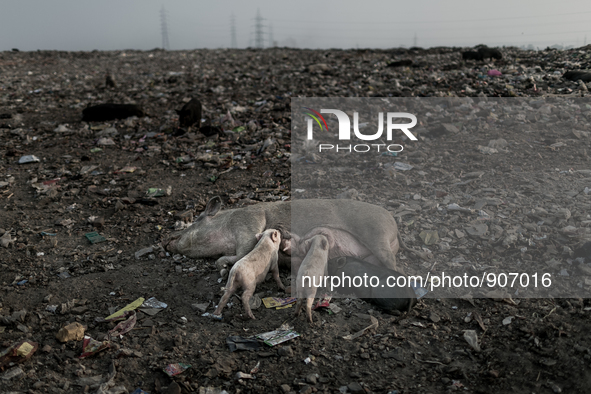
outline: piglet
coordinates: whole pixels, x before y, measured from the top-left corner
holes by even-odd
[[[271,271],[276,282],[280,289],[286,290],[280,279],[278,267],[278,253],[281,242],[281,237],[280,232],[274,229],[269,229],[256,235],[258,242],[252,251],[235,263],[230,271],[225,292],[218,306],[214,312],[214,315],[220,315],[223,309],[233,294],[241,287],[245,290],[242,295],[242,302],[247,316],[254,320],[255,318],[249,306],[249,301],[256,289],[256,285],[263,282],[268,272]]]

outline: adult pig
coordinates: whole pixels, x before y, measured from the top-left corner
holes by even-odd
[[[256,235],[258,242],[253,250],[237,262],[230,271],[225,292],[218,306],[214,312],[214,315],[220,315],[230,298],[239,288],[243,288],[242,301],[246,315],[252,319],[256,319],[253,314],[249,305],[249,301],[256,289],[256,285],[263,282],[268,272],[272,272],[274,278],[278,286],[282,290],[286,290],[280,279],[278,265],[278,253],[281,241],[281,237],[279,231],[274,229],[270,229]]]
[[[353,294],[366,301],[370,302],[387,311],[397,310],[402,311],[409,311],[417,302],[416,295],[407,279],[399,283],[406,285],[402,287],[396,287],[397,279],[403,275],[396,271],[372,264],[351,256],[328,260],[328,287],[344,295]]]
[[[262,203],[242,208],[219,211],[222,203],[220,197],[214,197],[208,203],[204,211],[189,228],[173,234],[163,242],[163,246],[172,253],[178,253],[194,258],[214,257],[221,256],[215,264],[220,268],[233,264],[252,250],[257,242],[255,235],[267,229],[291,223],[291,233],[303,236],[310,233],[314,228],[330,228],[349,233],[353,241],[357,243],[358,248],[351,246],[352,250],[367,250],[376,263],[391,269],[396,269],[395,255],[400,247],[396,222],[388,211],[378,206],[358,201],[342,199],[336,200],[321,199],[299,200],[288,202]],[[283,262],[289,262],[287,256],[283,253]]]

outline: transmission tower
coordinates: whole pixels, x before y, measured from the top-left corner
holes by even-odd
[[[170,48],[168,36],[167,17],[165,8],[162,6],[160,13],[161,22],[162,44],[162,48],[165,50],[169,50]]]
[[[237,49],[236,29],[235,24],[235,18],[233,12],[231,15],[231,48],[235,49],[236,47]]]
[[[275,46],[274,41],[273,32],[273,28],[272,24],[269,24],[269,47],[273,47]]]
[[[260,9],[257,9],[257,14],[255,20],[255,47],[258,48],[263,48],[264,46],[264,34],[263,30],[264,26],[263,23],[263,19],[260,14]]]

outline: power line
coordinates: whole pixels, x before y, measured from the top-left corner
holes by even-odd
[[[231,15],[231,48],[235,49],[237,46],[236,32],[235,19],[233,12]]]
[[[274,41],[273,32],[273,28],[272,24],[269,24],[269,45],[270,47],[274,47],[275,46]]]
[[[164,7],[163,5],[160,11],[161,26],[162,40],[162,48],[165,50],[169,50],[170,48],[168,35],[168,31],[166,15],[166,11]]]
[[[264,46],[263,29],[263,19],[260,14],[260,9],[257,9],[257,14],[255,18],[255,47],[257,48],[261,48],[261,50]]]

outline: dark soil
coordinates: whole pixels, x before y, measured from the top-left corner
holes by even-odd
[[[0,325],[0,350],[26,338],[40,344],[32,358],[19,365],[22,375],[0,380],[0,392],[55,393],[96,392],[99,386],[86,383],[83,378],[106,375],[112,362],[116,367],[115,386],[124,386],[131,394],[137,387],[152,393],[164,392],[174,379],[186,393],[217,387],[232,393],[293,392],[355,392],[432,393],[457,391],[473,393],[588,393],[591,389],[590,302],[586,299],[423,299],[411,312],[390,316],[359,300],[336,300],[343,310],[335,315],[315,310],[316,326],[293,316],[293,309],[255,309],[256,321],[243,320],[241,303],[236,297],[220,322],[203,317],[191,304],[218,304],[223,284],[212,259],[198,260],[169,255],[159,247],[136,260],[135,252],[158,243],[173,230],[181,212],[199,213],[211,197],[221,195],[226,208],[290,198],[290,98],[295,96],[456,95],[522,96],[573,92],[581,85],[554,78],[563,57],[576,58],[579,52],[509,52],[493,67],[520,70],[524,76],[538,63],[545,68],[530,71],[541,78],[534,89],[527,81],[514,83],[514,90],[478,78],[480,66],[462,64],[460,50],[444,49],[430,51],[305,51],[282,49],[261,51],[113,52],[73,53],[56,52],[0,53],[0,183],[0,236],[7,231],[14,242],[0,250],[0,317],[26,310],[25,319]],[[587,229],[589,199],[585,193],[572,197],[562,193],[585,184],[584,177],[575,171],[589,169],[590,138],[577,139],[564,132],[555,135],[535,127],[526,138],[483,132],[461,140],[425,138],[413,163],[427,171],[423,176],[410,171],[389,186],[352,185],[365,195],[399,214],[400,201],[411,201],[417,193],[441,203],[464,172],[488,171],[481,182],[456,189],[458,205],[473,205],[477,190],[487,189],[480,196],[512,198],[517,222],[530,223],[525,213],[536,206],[569,207],[573,217],[530,232],[549,235],[551,241],[523,256],[524,261],[567,260],[563,246],[575,250],[582,240],[560,236],[559,229],[570,224]],[[137,327],[123,337],[113,339],[110,349],[81,360],[82,341],[59,342],[54,335],[71,321],[83,324],[88,335],[101,341],[116,323],[96,323],[95,318],[104,317],[140,297],[155,297],[169,306],[153,317],[139,311]],[[231,353],[226,344],[227,336],[249,336],[276,329],[287,322],[302,336],[277,346]],[[207,137],[197,131],[179,132],[176,112],[193,95],[202,100],[205,120],[235,132]],[[106,102],[140,104],[149,116],[109,122],[82,123],[82,108]],[[411,247],[422,246],[417,233],[445,221],[450,230],[465,218],[436,218],[436,205],[424,205],[413,226],[405,216],[400,230]],[[457,242],[466,258],[493,258],[497,246],[476,240]],[[481,155],[475,148],[501,136],[512,144],[512,154]],[[162,371],[169,363],[192,364],[184,373],[170,378]],[[380,326],[351,341],[342,338],[370,325],[369,315],[376,317]],[[272,280],[257,287],[258,296],[281,296]],[[474,351],[464,339],[464,330],[476,330],[482,351]],[[386,67],[389,61],[412,57],[415,66],[399,69]],[[172,194],[150,198],[144,196],[149,188],[172,188]],[[411,254],[400,251],[403,267],[424,263]],[[260,362],[256,379],[235,380],[236,372],[248,373]],[[84,236],[95,230],[107,239],[92,245]],[[23,155],[36,155],[41,162],[17,164]],[[105,88],[105,72],[113,74],[117,87]],[[308,66],[327,62],[331,69],[318,72]],[[315,195],[324,196],[321,184],[310,185]],[[136,350],[135,356],[120,356],[118,349]],[[508,246],[510,253],[518,252],[526,244]],[[565,141],[566,146],[548,150],[555,141]],[[100,138],[111,138],[113,145],[98,145]],[[589,129],[585,113],[579,130]],[[137,167],[134,172],[119,172],[126,166]],[[285,284],[290,270],[283,270],[282,278]],[[509,315],[515,317],[510,324],[502,324]],[[97,166],[83,174],[84,166]]]

